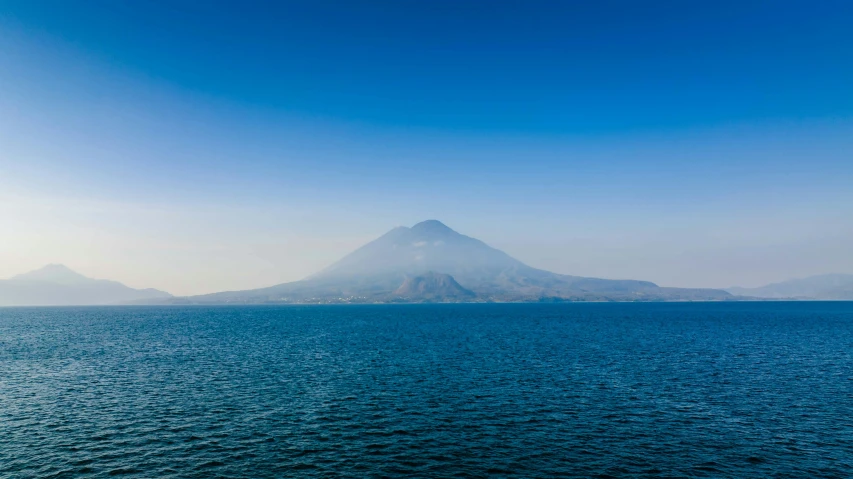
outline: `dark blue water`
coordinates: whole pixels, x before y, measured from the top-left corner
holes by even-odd
[[[87,308],[0,309],[0,477],[269,477],[853,477],[853,303],[428,305],[394,306]]]

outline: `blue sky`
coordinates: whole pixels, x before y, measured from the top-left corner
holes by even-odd
[[[324,2],[85,2],[0,0],[0,219],[6,226],[0,246],[0,278],[58,261],[87,274],[184,294],[253,287],[301,278],[391,227],[436,218],[536,266],[568,274],[645,279],[672,286],[746,286],[823,272],[853,272],[853,62],[853,5],[849,2]]]

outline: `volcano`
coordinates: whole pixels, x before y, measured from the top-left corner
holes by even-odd
[[[665,288],[648,281],[601,279],[558,274],[531,267],[477,239],[459,233],[437,220],[428,220],[409,227],[398,227],[356,250],[330,266],[303,280],[254,290],[227,292],[184,298],[176,301],[192,303],[294,303],[466,301],[499,302],[522,301],[641,301],[720,300],[734,299],[733,295],[721,290],[707,289]]]

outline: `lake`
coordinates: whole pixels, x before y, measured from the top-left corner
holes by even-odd
[[[635,303],[163,307],[0,308],[0,478],[87,477],[188,478],[373,477],[853,477],[853,302],[735,302],[731,303]]]

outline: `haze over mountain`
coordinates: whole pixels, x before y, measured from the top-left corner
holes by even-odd
[[[762,298],[781,299],[805,299],[828,300],[853,300],[853,274],[826,274],[774,283],[755,288],[732,287],[726,290],[732,294]]]
[[[822,275],[770,284],[759,288],[732,287],[726,290],[661,287],[649,281],[602,279],[558,274],[531,267],[477,239],[462,235],[436,220],[428,220],[410,227],[398,227],[359,248],[323,270],[302,280],[259,289],[227,292],[179,298],[155,289],[134,289],[114,281],[87,278],[62,265],[54,264],[0,281],[0,306],[47,305],[71,305],[217,303],[238,303],[434,302],[533,301],[646,301],[731,300],[739,298],[853,300],[853,275],[838,274]]]
[[[48,306],[71,305],[102,305],[117,304],[145,300],[163,300],[173,297],[168,293],[154,289],[135,289],[114,281],[88,278],[60,264],[51,264],[37,270],[15,276],[6,280],[0,280],[0,306]]]
[[[437,220],[428,220],[410,227],[398,227],[351,253],[332,265],[303,280],[255,290],[227,292],[196,296],[174,300],[195,303],[335,302],[438,301],[516,301],[571,300],[583,301],[644,300],[725,300],[735,298],[725,291],[709,289],[665,288],[647,281],[602,279],[563,275],[533,268],[478,240],[458,233]]]

